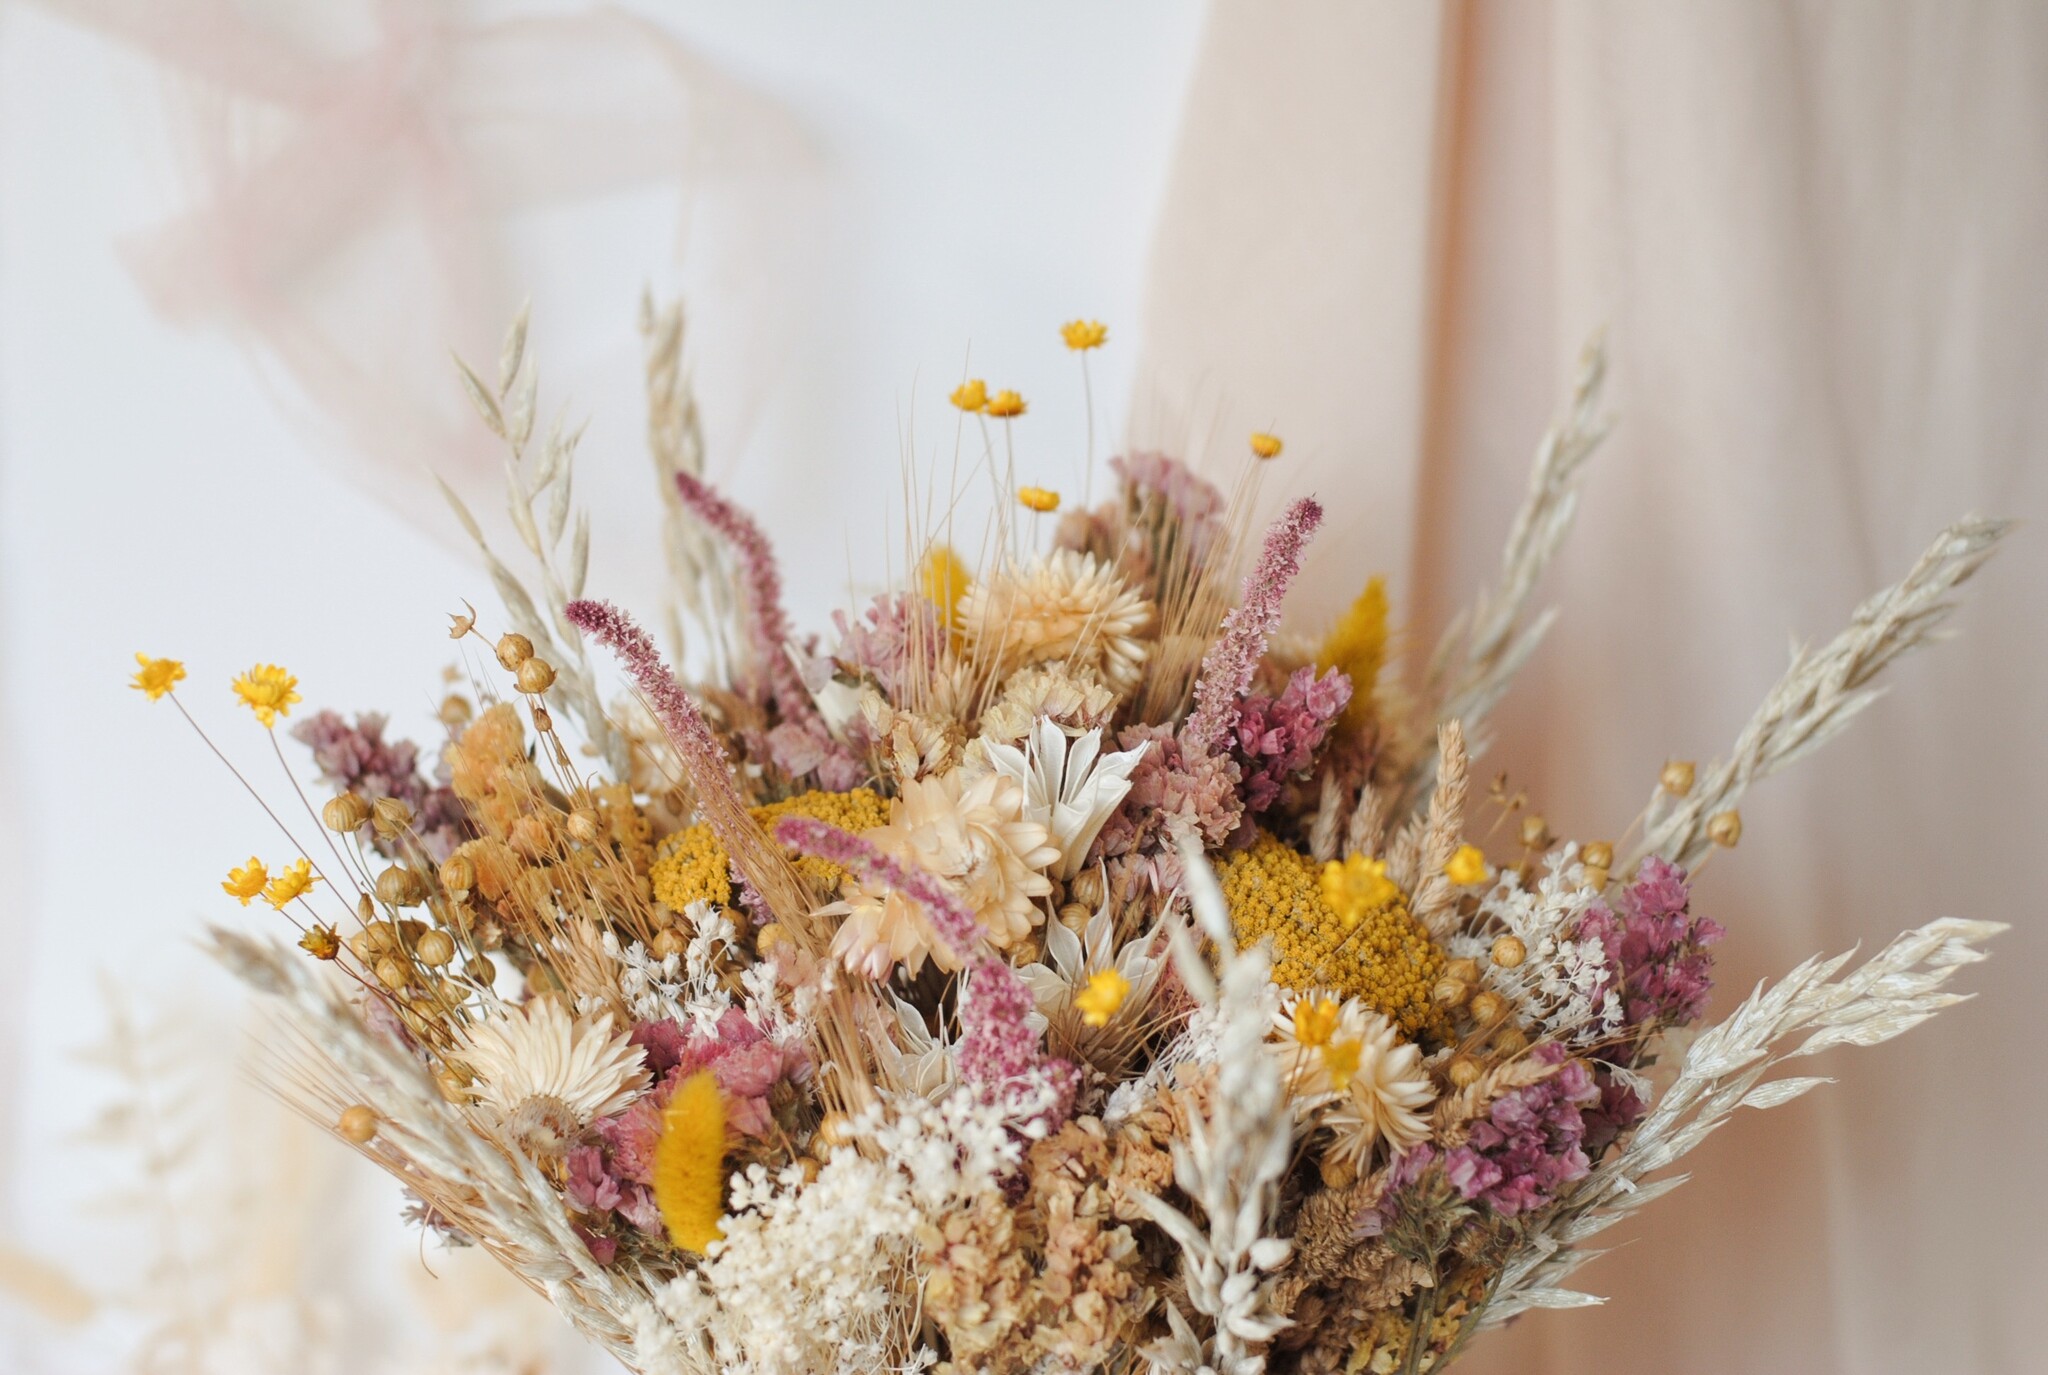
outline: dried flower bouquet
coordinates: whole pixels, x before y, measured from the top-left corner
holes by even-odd
[[[1387,668],[1389,603],[1377,579],[1320,640],[1281,635],[1281,604],[1323,513],[1304,498],[1252,539],[1244,515],[1281,442],[1257,434],[1234,495],[1162,455],[1118,457],[1107,503],[1058,515],[1058,495],[1007,477],[1021,397],[970,380],[952,395],[1003,499],[978,569],[934,539],[915,551],[915,578],[814,638],[789,626],[771,548],[755,519],[705,483],[676,310],[647,313],[651,434],[676,593],[707,674],[687,687],[632,618],[584,594],[589,525],[569,518],[573,434],[534,441],[535,387],[521,321],[491,385],[463,370],[479,414],[510,446],[511,513],[538,579],[525,581],[483,548],[511,626],[490,636],[467,610],[452,631],[475,655],[473,695],[449,698],[437,767],[371,715],[297,723],[328,795],[285,831],[292,861],[235,867],[223,888],[292,919],[301,949],[216,930],[217,954],[281,1011],[269,1072],[279,1091],[407,1186],[420,1222],[451,1244],[483,1246],[635,1371],[1432,1371],[1477,1333],[1528,1309],[1594,1302],[1562,1286],[1597,1234],[1682,1180],[1668,1170],[1739,1107],[1781,1104],[1824,1081],[1774,1071],[1829,1046],[1883,1042],[1959,999],[1944,986],[1999,926],[1943,919],[1867,958],[1811,960],[1701,1031],[1721,926],[1692,907],[1691,873],[1740,837],[1743,790],[1829,737],[1871,701],[1877,671],[1931,634],[2004,527],[1964,520],[1822,649],[1801,652],[1724,761],[1665,764],[1645,812],[1610,841],[1558,838],[1505,782],[1471,788],[1478,728],[1547,628],[1532,591],[1571,525],[1581,467],[1600,439],[1601,355],[1588,351],[1566,412],[1542,444],[1498,579],[1406,686]],[[259,664],[232,688],[272,734],[300,699],[289,672]],[[136,687],[176,703],[180,664],[144,657]],[[1078,321],[1062,333],[1085,362],[1104,329]],[[611,659],[631,689],[614,701],[599,684]]]

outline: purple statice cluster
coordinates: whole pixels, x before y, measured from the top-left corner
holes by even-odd
[[[831,657],[852,673],[869,675],[892,701],[905,700],[905,691],[935,664],[944,641],[936,607],[924,597],[903,591],[876,597],[858,621],[851,620],[843,610],[832,613],[840,639]]]
[[[1255,691],[1240,701],[1237,721],[1232,729],[1231,746],[1243,777],[1243,797],[1248,814],[1262,813],[1278,800],[1287,782],[1306,773],[1332,727],[1351,699],[1353,689],[1349,677],[1334,667],[1318,678],[1314,666],[1308,664],[1294,671],[1279,697]]]
[[[1230,754],[1188,753],[1170,726],[1134,725],[1118,732],[1120,750],[1145,749],[1131,775],[1129,793],[1099,833],[1087,859],[1087,868],[1107,861],[1113,880],[1136,868],[1151,873],[1158,892],[1172,891],[1180,885],[1180,860],[1172,836],[1184,830],[1201,836],[1208,847],[1220,845],[1239,830],[1244,814],[1241,771]]]
[[[1472,1125],[1466,1143],[1443,1152],[1425,1144],[1403,1154],[1388,1172],[1383,1203],[1360,1221],[1372,1233],[1399,1211],[1399,1196],[1421,1184],[1434,1170],[1465,1202],[1481,1204],[1505,1219],[1550,1204],[1566,1186],[1588,1175],[1592,1162],[1587,1152],[1585,1110],[1599,1103],[1601,1094],[1585,1062],[1568,1058],[1561,1045],[1545,1042],[1529,1052],[1531,1058],[1557,1069],[1539,1082],[1515,1089],[1494,1100],[1486,1118]]]
[[[1240,603],[1225,616],[1217,638],[1204,656],[1193,694],[1194,706],[1179,735],[1185,748],[1195,753],[1217,753],[1226,746],[1238,716],[1241,701],[1250,690],[1272,634],[1279,628],[1283,598],[1300,567],[1307,543],[1323,520],[1323,509],[1313,498],[1300,498],[1268,528],[1258,561],[1244,579]]]
[[[655,1079],[653,1087],[620,1113],[593,1122],[589,1140],[567,1153],[565,1192],[571,1207],[597,1224],[580,1228],[596,1259],[607,1264],[616,1256],[617,1241],[605,1221],[609,1214],[650,1237],[660,1239],[666,1235],[651,1187],[654,1152],[662,1134],[664,1112],[678,1085],[689,1076],[708,1069],[718,1081],[729,1130],[747,1138],[765,1138],[774,1126],[777,1088],[807,1082],[813,1067],[803,1047],[776,1044],[738,1009],[728,1009],[710,1033],[664,1020],[644,1022],[636,1027],[631,1040],[643,1048],[645,1064]]]
[[[1622,889],[1617,910],[1598,904],[1583,915],[1578,930],[1580,939],[1596,938],[1605,950],[1620,986],[1625,1026],[1635,1028],[1690,1024],[1702,1015],[1711,992],[1713,959],[1709,949],[1726,934],[1718,923],[1689,913],[1689,886],[1683,869],[1654,855],[1643,861],[1634,879]]]
[[[387,717],[377,712],[359,713],[352,724],[336,711],[322,710],[292,729],[293,738],[310,748],[323,784],[354,793],[368,803],[389,797],[404,803],[413,813],[414,827],[427,854],[438,864],[473,834],[460,802],[443,778],[432,781],[421,772],[419,747],[409,740],[386,738]],[[395,842],[385,841],[367,821],[357,834],[359,840],[389,858],[401,858]]]

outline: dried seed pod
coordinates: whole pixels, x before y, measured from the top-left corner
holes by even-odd
[[[536,731],[543,734],[551,733],[552,729],[552,716],[544,704],[537,702],[532,705],[532,720]]]
[[[1333,1190],[1347,1188],[1358,1180],[1357,1166],[1344,1157],[1332,1153],[1323,1157],[1318,1164],[1319,1173],[1325,1187]]]
[[[425,900],[429,891],[425,880],[413,870],[403,865],[395,865],[385,869],[377,878],[375,887],[378,900],[389,906],[406,907],[417,905]]]
[[[533,656],[519,666],[515,680],[518,691],[526,694],[534,695],[546,692],[554,683],[556,675],[554,668],[547,661]]]
[[[815,1141],[826,1148],[848,1144],[852,1141],[851,1121],[844,1113],[833,1112],[825,1115],[818,1126]]]
[[[1542,816],[1533,813],[1523,818],[1520,829],[1520,837],[1523,845],[1532,849],[1541,849],[1546,847],[1550,838],[1546,821]]]
[[[1470,957],[1462,957],[1448,961],[1443,967],[1442,972],[1443,977],[1456,979],[1469,985],[1477,984],[1481,973],[1477,960]]]
[[[442,700],[437,715],[443,725],[455,730],[466,725],[474,718],[474,706],[466,698],[458,694],[452,694]]]
[[[1088,868],[1068,882],[1068,893],[1071,900],[1093,909],[1100,907],[1105,896],[1105,884],[1101,871]]]
[[[1471,996],[1472,986],[1465,981],[1446,976],[1437,980],[1432,991],[1432,1000],[1437,1006],[1448,1009],[1460,1006]]]
[[[357,830],[370,818],[371,808],[361,797],[352,792],[345,791],[334,796],[323,806],[321,816],[323,825],[329,830],[338,834],[350,834]]]
[[[774,949],[788,939],[784,928],[778,923],[771,922],[761,926],[755,934],[755,943],[757,954],[764,958],[768,957]]]
[[[1492,990],[1482,990],[1472,997],[1469,1004],[1469,1010],[1476,1025],[1487,1027],[1496,1024],[1506,1015],[1507,1009],[1506,999]]]
[[[379,1120],[377,1114],[366,1105],[356,1104],[344,1109],[338,1120],[337,1129],[340,1135],[353,1144],[366,1145],[377,1133]]]
[[[363,893],[358,896],[356,907],[356,913],[359,921],[366,926],[376,921],[378,911],[375,901],[369,893]]]
[[[395,991],[405,988],[411,979],[410,967],[395,956],[386,955],[378,960],[374,971],[379,981],[388,989]]]
[[[1516,1055],[1527,1049],[1529,1042],[1527,1035],[1518,1027],[1510,1024],[1501,1027],[1492,1036],[1492,1046],[1503,1055],[1511,1056]]]
[[[1062,923],[1077,934],[1084,930],[1094,910],[1088,906],[1078,902],[1071,902],[1059,907],[1057,916]]]
[[[1596,890],[1605,889],[1609,879],[1609,868],[1600,865],[1588,864],[1583,867],[1585,885]]]
[[[1660,786],[1668,793],[1676,797],[1684,797],[1690,793],[1694,785],[1696,773],[1695,763],[1685,760],[1673,760],[1666,763],[1660,773]]]
[[[439,930],[429,930],[419,937],[414,948],[415,957],[423,964],[437,969],[448,964],[454,959],[455,947],[453,940],[447,932]]]
[[[497,660],[504,669],[515,672],[534,656],[534,646],[529,638],[519,633],[508,633],[500,637],[495,647]]]
[[[1446,1071],[1447,1077],[1454,1087],[1465,1088],[1476,1082],[1483,1072],[1478,1062],[1469,1056],[1459,1055],[1451,1060]]]
[[[1580,852],[1580,859],[1585,866],[1610,870],[1613,862],[1613,849],[1610,843],[1602,841],[1596,841],[1585,844]]]
[[[443,887],[453,893],[466,893],[474,889],[477,881],[476,864],[466,855],[456,853],[443,862],[439,870],[439,878]]]
[[[489,987],[494,984],[497,976],[496,966],[486,955],[478,954],[467,961],[464,968],[465,975],[475,984],[480,987]]]
[[[1713,844],[1726,848],[1733,848],[1738,844],[1742,833],[1742,823],[1739,810],[1729,809],[1714,814],[1709,820],[1706,833]]]
[[[598,816],[593,809],[586,807],[578,807],[570,813],[566,828],[571,837],[582,844],[588,845],[596,843],[600,833]]]
[[[378,955],[378,948],[370,931],[366,929],[355,932],[348,937],[346,944],[358,961],[366,965],[373,964]]]
[[[1525,944],[1519,937],[1509,934],[1498,938],[1491,947],[1490,956],[1493,964],[1502,968],[1512,969],[1520,966],[1527,959],[1527,949]]]
[[[412,808],[400,799],[387,796],[376,800],[372,809],[372,821],[378,836],[387,841],[396,840],[410,828],[414,816]]]
[[[655,958],[665,960],[672,955],[681,955],[687,945],[688,939],[678,928],[671,926],[662,929],[655,934],[650,949]]]

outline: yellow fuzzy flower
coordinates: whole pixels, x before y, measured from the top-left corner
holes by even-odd
[[[952,405],[966,413],[979,413],[987,407],[989,398],[986,383],[980,379],[970,379],[954,389],[949,398]]]
[[[1250,447],[1257,458],[1264,460],[1275,458],[1282,452],[1283,444],[1280,438],[1269,433],[1255,431],[1250,437]]]
[[[130,683],[133,688],[142,692],[154,702],[173,690],[174,685],[187,676],[182,662],[171,659],[157,659],[138,652],[135,656],[140,668]]]
[[[957,630],[960,624],[959,603],[970,587],[972,579],[966,566],[949,546],[937,543],[926,554],[919,572],[919,586],[924,597],[939,609],[943,622],[949,630]]]
[[[653,1153],[651,1179],[655,1200],[672,1243],[700,1255],[722,1235],[719,1222],[723,1209],[724,1180],[722,1167],[726,1141],[725,1111],[716,1079],[710,1070],[701,1070],[682,1080],[663,1113],[663,1130]]]
[[[1058,508],[1061,499],[1058,492],[1040,487],[1027,486],[1018,489],[1017,496],[1020,503],[1028,509],[1042,513],[1052,512]]]
[[[695,900],[722,906],[732,900],[731,861],[708,824],[701,823],[682,829],[664,841],[648,873],[656,899],[678,913]],[[824,821],[856,835],[888,820],[888,803],[872,790],[864,788],[841,793],[815,790],[749,810],[753,818],[770,834],[781,817],[793,815]],[[797,871],[821,894],[837,890],[845,871],[828,861],[810,856],[796,856]]]
[[[1301,998],[1294,1007],[1293,1014],[1294,1039],[1303,1047],[1318,1047],[1328,1042],[1337,1027],[1342,1009],[1335,1000],[1310,996]]]
[[[1028,409],[1027,404],[1018,392],[1006,389],[998,392],[987,401],[986,413],[992,417],[1006,419],[1023,415]]]
[[[1083,351],[1099,348],[1107,341],[1107,326],[1099,321],[1075,320],[1061,326],[1061,333],[1064,343],[1070,350]]]
[[[1487,866],[1483,852],[1477,846],[1467,843],[1459,846],[1444,868],[1445,875],[1454,885],[1467,886],[1483,882],[1487,876]]]
[[[316,880],[311,873],[309,860],[302,857],[284,869],[270,881],[263,894],[266,900],[279,911],[311,889]]]
[[[1347,1091],[1360,1063],[1362,1043],[1355,1038],[1323,1044],[1320,1052],[1324,1068],[1334,1089],[1340,1093]]]
[[[1106,1026],[1110,1018],[1122,1005],[1130,990],[1130,982],[1116,970],[1105,970],[1091,976],[1083,990],[1075,995],[1073,1002],[1087,1025],[1094,1027]]]
[[[1335,626],[1315,657],[1318,668],[1336,668],[1344,673],[1352,684],[1352,695],[1340,719],[1339,730],[1351,734],[1363,729],[1371,720],[1374,685],[1384,664],[1388,638],[1389,604],[1384,577],[1374,576]]]
[[[238,699],[250,708],[264,728],[273,728],[277,717],[289,715],[290,706],[302,700],[296,689],[297,679],[284,668],[270,664],[259,664],[233,681],[232,688]]]
[[[248,906],[252,899],[261,894],[269,880],[267,869],[259,858],[252,856],[244,867],[231,869],[227,879],[222,885],[225,892],[238,899],[244,907]]]
[[[1402,899],[1400,888],[1387,876],[1387,862],[1355,854],[1342,861],[1328,861],[1323,867],[1321,875],[1322,896],[1347,929],[1357,924],[1367,912],[1387,906]]]

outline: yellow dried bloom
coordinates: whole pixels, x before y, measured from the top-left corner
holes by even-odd
[[[1354,854],[1341,861],[1332,860],[1324,864],[1321,875],[1321,891],[1325,902],[1337,915],[1347,930],[1356,925],[1366,913],[1403,900],[1400,889],[1387,875],[1386,861]]]
[[[239,700],[251,709],[264,728],[273,728],[277,717],[289,715],[290,706],[302,700],[296,689],[297,679],[282,667],[270,664],[258,664],[232,682],[232,689]]]
[[[1311,996],[1302,998],[1296,1003],[1292,1016],[1294,1038],[1301,1046],[1318,1047],[1328,1042],[1337,1027],[1342,1006],[1336,1000]]]
[[[992,417],[1005,419],[1020,416],[1028,410],[1027,404],[1018,392],[1006,389],[998,392],[987,401],[986,413]]]
[[[1283,444],[1280,438],[1269,433],[1255,431],[1250,437],[1250,446],[1256,457],[1263,460],[1275,458],[1282,452]]]
[[[1352,683],[1352,696],[1339,720],[1339,730],[1353,733],[1366,727],[1371,717],[1374,684],[1384,664],[1388,638],[1389,604],[1384,577],[1374,576],[1333,629],[1315,658],[1319,669],[1340,669]]]
[[[244,907],[248,906],[252,899],[261,894],[269,880],[267,869],[259,858],[252,856],[244,867],[230,870],[228,878],[221,886],[231,896],[236,897]]]
[[[309,891],[316,881],[311,873],[309,860],[302,857],[283,870],[270,881],[264,892],[265,899],[276,909],[281,910],[291,902]]]
[[[707,824],[699,824],[685,828],[664,841],[649,871],[655,898],[677,912],[698,900],[724,906],[731,898],[730,859]],[[816,790],[750,810],[755,820],[772,833],[775,823],[785,816],[794,815],[815,818],[856,834],[888,821],[888,803],[876,792],[866,788],[839,793]],[[834,893],[845,873],[839,866],[812,856],[798,856],[795,861],[798,870],[819,892]]]
[[[1412,1035],[1432,1020],[1431,992],[1445,957],[1410,913],[1400,888],[1368,868],[1369,886],[1384,897],[1377,906],[1358,905],[1348,922],[1323,895],[1319,865],[1263,832],[1249,848],[1224,855],[1216,867],[1241,948],[1247,949],[1267,938],[1274,942],[1274,982],[1302,991],[1320,990],[1342,998],[1356,997]]]
[[[960,624],[959,603],[973,582],[967,567],[949,545],[935,544],[926,554],[920,569],[918,583],[923,596],[939,609],[943,622],[949,630],[958,629]]]
[[[1324,1044],[1320,1051],[1324,1069],[1335,1091],[1341,1093],[1348,1091],[1352,1078],[1357,1073],[1363,1043],[1357,1039],[1348,1039]]]
[[[1101,347],[1107,340],[1107,326],[1099,321],[1075,320],[1061,326],[1062,339],[1069,350],[1084,351]]]
[[[314,924],[298,942],[299,947],[320,960],[331,961],[337,959],[341,949],[341,942],[334,929],[323,924]]]
[[[699,1070],[679,1084],[663,1114],[663,1131],[653,1153],[651,1179],[655,1200],[673,1244],[700,1255],[722,1235],[719,1222],[723,1209],[724,1178],[722,1169],[725,1146],[725,1111],[716,1079],[710,1070]]]
[[[1085,988],[1074,997],[1073,1004],[1082,1014],[1083,1022],[1092,1027],[1106,1027],[1110,1017],[1122,1006],[1130,990],[1130,982],[1116,970],[1105,970],[1092,975]]]
[[[1061,502],[1059,493],[1050,489],[1032,486],[1018,488],[1017,496],[1020,504],[1031,510],[1042,513],[1046,513],[1056,510]]]
[[[970,379],[954,389],[949,398],[952,405],[966,413],[979,413],[987,407],[989,398],[985,382],[980,379]]]
[[[1483,882],[1487,876],[1487,866],[1483,852],[1477,846],[1468,843],[1460,845],[1444,868],[1445,875],[1454,885],[1467,886]]]
[[[171,659],[156,659],[139,652],[134,656],[141,668],[133,677],[131,687],[144,693],[150,701],[155,701],[173,690],[174,685],[187,676],[182,662]]]

